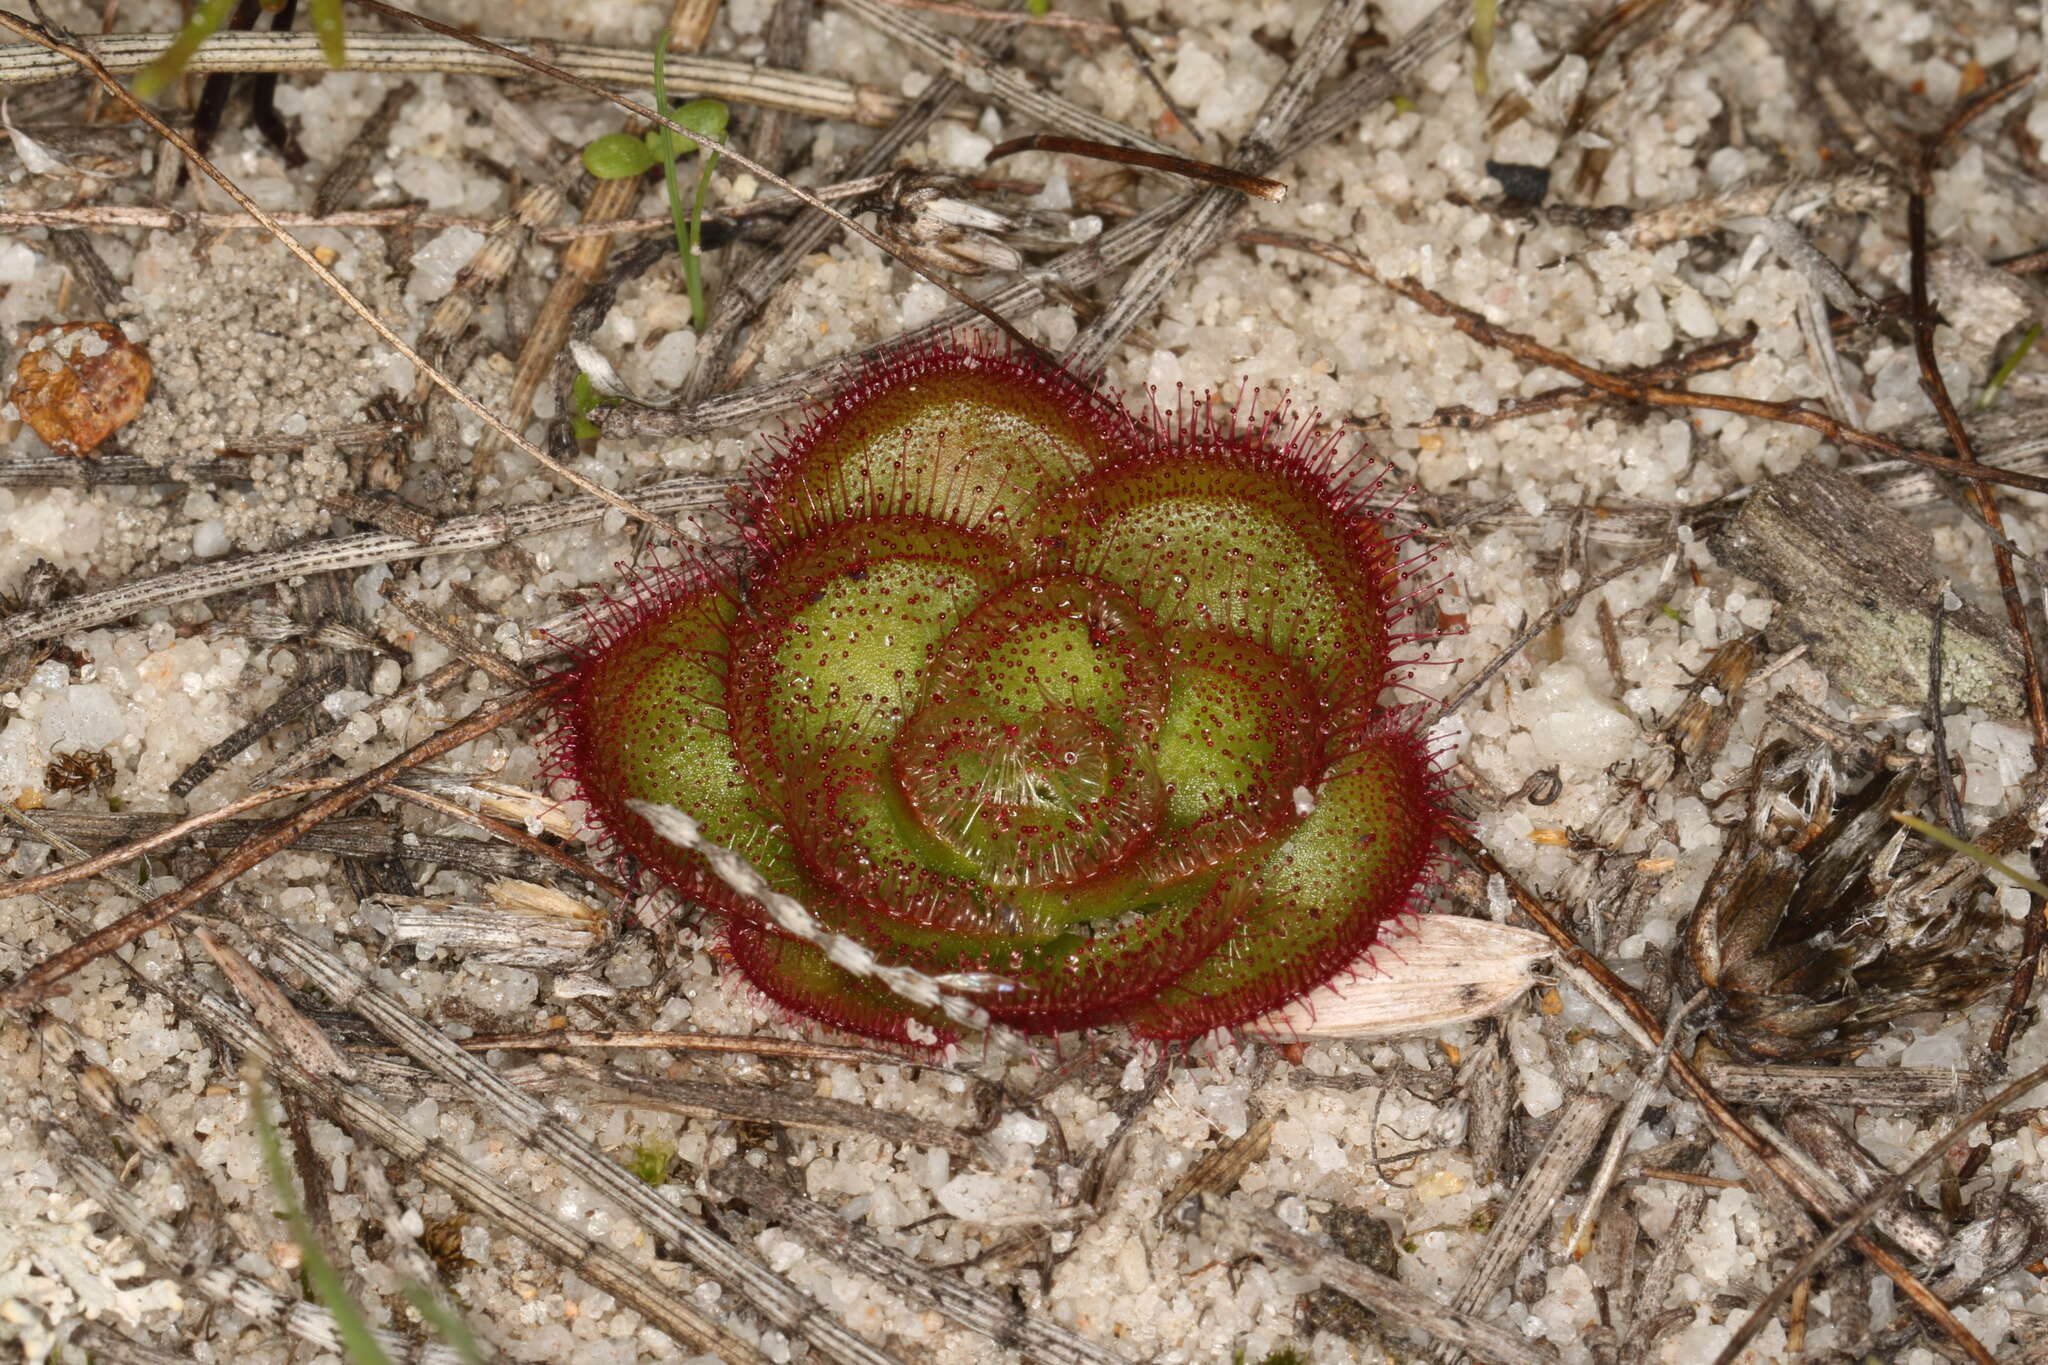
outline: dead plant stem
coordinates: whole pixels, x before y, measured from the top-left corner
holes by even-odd
[[[289,847],[297,838],[388,784],[394,777],[549,704],[568,688],[571,680],[564,677],[491,705],[345,784],[245,842],[192,882],[153,900],[28,969],[0,994],[0,1008],[21,1009],[35,1004],[68,975],[172,919],[254,867]]]

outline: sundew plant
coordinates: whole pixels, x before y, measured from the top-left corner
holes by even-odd
[[[1117,1023],[1156,1040],[1183,1040],[1255,1018],[1348,970],[1427,885],[1446,806],[1415,707],[1382,704],[1403,673],[1404,574],[1386,524],[1366,510],[1358,470],[1330,444],[1272,414],[1241,427],[1230,417],[1137,418],[1065,374],[1025,357],[941,347],[910,351],[873,366],[779,449],[745,512],[743,567],[695,566],[643,580],[600,615],[560,716],[562,765],[616,845],[722,916],[724,952],[757,988],[791,1012],[854,1033],[905,1043],[950,1038],[949,1024],[838,968],[816,946],[785,935],[690,854],[658,838],[628,802],[680,806],[819,919],[887,961],[960,982],[998,1024],[1039,1034]]]

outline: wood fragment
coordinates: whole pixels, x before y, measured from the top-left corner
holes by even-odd
[[[611,1201],[654,1234],[662,1236],[708,1274],[750,1302],[771,1324],[814,1345],[822,1354],[845,1365],[897,1365],[888,1354],[858,1336],[809,1297],[712,1230],[700,1224],[603,1153],[538,1100],[523,1094],[443,1035],[418,1023],[397,999],[377,987],[338,957],[283,926],[268,926],[259,934],[268,946],[341,1004],[355,1011],[442,1079],[463,1086],[495,1120],[558,1164],[567,1174]]]
[[[1276,202],[1285,199],[1289,187],[1283,182],[1207,162],[1055,134],[1039,133],[1007,140],[992,147],[983,160],[992,165],[997,159],[1024,152],[1062,153],[1087,157],[1117,164],[1132,165],[1228,188],[1250,197]]]
[[[1830,1204],[1829,1217],[1840,1219],[1882,1180],[1884,1170],[1852,1137],[1821,1110],[1810,1104],[1799,1104],[1782,1115],[1784,1132],[1759,1119],[1754,1121],[1759,1131],[1772,1140],[1807,1176]],[[1934,1265],[1949,1237],[1930,1219],[1901,1201],[1877,1212],[1872,1223],[1923,1265]]]
[[[380,595],[402,616],[417,628],[442,644],[459,658],[508,686],[525,686],[531,681],[525,672],[499,654],[480,646],[460,624],[415,602],[396,586],[396,578],[387,578],[380,587]]]
[[[1663,1311],[1663,1306],[1688,1258],[1688,1244],[1710,1197],[1704,1189],[1689,1187],[1681,1192],[1664,1237],[1659,1240],[1632,1304],[1632,1327],[1623,1343],[1623,1359],[1647,1359],[1649,1336]],[[1682,1310],[1687,1321],[1693,1316],[1689,1306]]]
[[[118,317],[123,301],[122,286],[92,241],[85,233],[77,231],[57,231],[49,234],[48,241],[53,253],[68,267],[73,277],[81,282],[92,297],[100,316],[106,318]]]
[[[1053,1365],[1122,1365],[1125,1357],[1080,1335],[1043,1312],[1029,1312],[1019,1304],[969,1286],[877,1241],[874,1237],[736,1156],[711,1172],[711,1185],[747,1202],[766,1217],[790,1231],[833,1264],[846,1265],[910,1300],[941,1312],[951,1320],[1032,1361]]]
[[[552,369],[565,361],[571,316],[577,304],[600,277],[613,240],[609,234],[576,238],[566,247],[548,293],[521,346],[505,408],[514,423],[522,426],[528,421],[534,399]],[[586,225],[603,223],[625,215],[639,198],[640,186],[635,178],[599,181],[586,202],[581,221]],[[471,480],[479,479],[500,445],[497,431],[486,430],[478,440],[471,466]]]
[[[531,880],[549,875],[547,863],[515,849],[474,839],[412,833],[390,819],[358,818],[331,821],[303,837],[298,848],[376,862],[397,858],[463,870],[484,876],[513,876]],[[199,848],[233,847],[267,826],[265,820],[229,819],[201,826],[165,814],[49,810],[39,813],[38,824],[54,835],[90,843],[140,841],[148,846],[114,849],[99,868],[110,867],[146,855],[149,850],[186,840]],[[19,882],[0,884],[0,895],[34,894],[91,873],[68,869]],[[291,787],[258,793],[259,802],[297,794]],[[297,790],[330,789],[344,779],[318,780]]]
[[[452,348],[468,329],[484,295],[500,287],[518,264],[523,252],[539,229],[548,225],[564,209],[565,197],[554,185],[544,182],[529,186],[508,211],[489,225],[485,240],[457,273],[448,293],[437,302],[420,333],[417,344],[421,354],[444,368]],[[429,374],[419,372],[409,401],[416,406],[426,400],[433,386]],[[517,401],[517,388],[507,406],[515,421],[522,420],[525,410]],[[598,238],[600,258],[608,238]]]
[[[668,63],[670,89],[740,103],[780,107],[802,116],[883,126],[898,116],[907,101],[880,88],[801,72],[757,67],[747,60],[678,55]],[[513,59],[435,33],[378,32],[359,25],[349,33],[347,71],[405,73],[463,73],[501,77],[525,76],[527,69]],[[190,75],[271,72],[321,74],[329,70],[316,35],[308,33],[221,32],[208,41],[186,66]],[[652,78],[652,46],[619,47],[506,37],[489,40],[497,46],[519,54],[541,54],[578,76],[624,90],[649,90]],[[0,44],[0,87],[21,88],[76,75],[73,65],[37,43]],[[161,53],[171,36],[163,33],[123,33],[95,38],[93,51],[112,74],[125,75],[140,71]]]
[[[1204,1224],[1213,1224],[1223,1239],[1248,1245],[1254,1253],[1317,1276],[1324,1285],[1352,1297],[1395,1326],[1436,1339],[1440,1347],[1501,1365],[1553,1365],[1557,1357],[1547,1345],[1533,1342],[1457,1308],[1446,1307],[1431,1296],[1372,1269],[1337,1255],[1321,1238],[1294,1231],[1271,1215],[1246,1220],[1212,1209],[1205,1209]]]
[[[416,92],[416,85],[404,79],[387,89],[378,106],[360,127],[320,181],[314,196],[313,212],[317,217],[332,214],[343,207],[367,172],[374,158],[379,155],[404,108]]]
[[[539,970],[563,971],[577,968],[602,947],[611,935],[609,919],[592,907],[533,883],[506,881],[488,887],[489,902],[458,902],[406,895],[376,895],[366,900],[389,914],[389,944],[408,947],[423,955],[445,952],[457,958]]]
[[[121,1333],[108,1324],[82,1318],[71,1326],[71,1343],[84,1348],[95,1361],[104,1361],[111,1365],[189,1365],[195,1354],[191,1344],[183,1344],[176,1352],[168,1352],[144,1345]]]
[[[1495,1221],[1477,1258],[1467,1267],[1449,1306],[1455,1312],[1477,1314],[1509,1279],[1525,1253],[1547,1227],[1554,1209],[1593,1151],[1617,1106],[1613,1098],[1584,1092],[1569,1099],[1542,1150],[1523,1175],[1508,1204]],[[1453,1365],[1464,1357],[1464,1346],[1445,1342],[1437,1345],[1432,1357],[1440,1365]]]
[[[174,796],[185,797],[243,752],[276,731],[309,717],[327,695],[343,685],[346,670],[337,663],[288,688],[281,696],[240,727],[210,747],[168,784],[167,790]]]
[[[670,36],[670,51],[675,54],[686,54],[698,52],[704,47],[718,14],[721,0],[674,0],[666,27]]]
[[[1259,1115],[1241,1136],[1220,1144],[1198,1158],[1162,1196],[1158,1216],[1161,1221],[1168,1219],[1187,1199],[1204,1195],[1224,1196],[1230,1193],[1247,1170],[1263,1158],[1270,1147],[1272,1132],[1278,1121],[1277,1114]]]
[[[301,1012],[272,980],[227,943],[202,925],[194,928],[193,936],[218,967],[253,1015],[274,1035],[296,1063],[312,1074],[350,1080],[356,1079],[356,1067],[343,1056],[324,1032]]]
[[[1811,461],[1792,473],[1763,479],[1717,543],[1717,550],[1732,568],[1762,582],[1781,605],[1766,633],[1775,649],[1805,644],[1837,688],[1868,704],[1920,706],[1928,693],[1927,656],[1932,627],[1925,606],[1935,573],[1932,538],[1887,511],[1875,497],[1839,473]],[[1947,616],[1944,633],[1945,691],[1951,700],[2009,717],[2023,714],[2019,645],[2007,626],[1967,603]]]
[[[991,1167],[1000,1165],[997,1153],[987,1140],[946,1124],[933,1123],[868,1105],[766,1087],[653,1077],[622,1066],[555,1052],[539,1058],[539,1065],[558,1086],[590,1094],[597,1102],[632,1106],[700,1119],[772,1123],[806,1130],[870,1136],[901,1146],[943,1150],[968,1161]]]
[[[1513,1092],[1506,1050],[1500,1031],[1494,1030],[1465,1059],[1456,1076],[1467,1097],[1466,1145],[1473,1164],[1475,1178],[1489,1184],[1500,1177],[1513,1101]]]
[[[284,581],[292,577],[494,547],[535,533],[598,522],[610,508],[596,497],[549,501],[505,511],[450,518],[440,522],[431,542],[378,532],[325,540],[208,563],[74,597],[44,609],[17,613],[0,621],[0,648],[104,625],[137,612]],[[632,491],[640,506],[662,514],[724,506],[724,481],[700,476],[662,480]]]
[[[1715,232],[1731,220],[1776,213],[1805,215],[1815,210],[1837,214],[1865,214],[1883,207],[1895,191],[1895,183],[1867,164],[1819,176],[1801,176],[1744,184],[1703,196],[1636,212],[1624,232],[1630,241],[1643,250]]]
[[[1863,1109],[1909,1112],[1973,1105],[1982,1098],[1983,1082],[1976,1074],[1954,1068],[1757,1065],[1718,1061],[1704,1063],[1702,1073],[1730,1102],[1776,1108],[1804,1104],[1845,1105]]]

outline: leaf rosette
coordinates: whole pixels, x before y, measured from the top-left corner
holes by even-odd
[[[563,765],[615,842],[724,919],[724,951],[755,986],[797,1015],[898,1042],[949,1036],[948,1027],[783,934],[690,854],[658,839],[627,802],[680,806],[834,930],[893,963],[971,983],[993,1020],[1032,1033],[1123,1023],[1148,1038],[1185,1039],[1269,1012],[1350,968],[1428,881],[1444,803],[1415,709],[1380,704],[1398,678],[1402,573],[1385,523],[1365,511],[1355,466],[1303,431],[1277,440],[1277,417],[1244,431],[1229,419],[1139,420],[1066,375],[1018,357],[934,347],[872,367],[780,448],[745,514],[746,568],[687,571],[649,584],[602,616],[561,715]]]

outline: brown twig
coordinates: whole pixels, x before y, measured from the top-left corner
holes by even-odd
[[[1750,1189],[1750,1183],[1745,1180],[1734,1180],[1660,1167],[1644,1167],[1640,1173],[1643,1177],[1716,1189]]]
[[[1483,874],[1499,877],[1520,910],[1559,948],[1559,960],[1590,979],[1626,1018],[1618,1019],[1655,1049],[1663,1039],[1664,1025],[1634,990],[1576,938],[1541,901],[1518,882],[1470,829],[1453,823],[1447,835]],[[1835,1229],[1846,1242],[1886,1274],[1979,1365],[1996,1365],[1995,1358],[1907,1266],[1859,1231],[1860,1223],[1844,1223]],[[1669,1060],[1669,1072],[1688,1090],[1720,1131],[1783,1178],[1785,1172],[1774,1148],[1721,1099],[1684,1054],[1673,1053]],[[1793,1184],[1794,1192],[1826,1216],[1806,1191]]]
[[[1451,323],[1477,341],[1562,372],[1614,398],[1649,406],[1729,411],[1764,420],[1806,427],[1839,444],[1855,446],[1978,482],[1999,484],[2037,492],[2048,492],[2048,478],[1992,467],[1914,447],[1789,403],[1671,389],[1605,372],[1538,342],[1526,335],[1493,325],[1476,312],[1458,305],[1411,279],[1389,279],[1359,255],[1333,243],[1286,233],[1245,233],[1245,240],[1305,251],[1356,272]]]
[[[1101,34],[1117,34],[1120,26],[1115,23],[1057,11],[1035,12],[1027,10],[999,10],[956,0],[881,0],[881,3],[928,12],[1000,24]]]
[[[1908,199],[1909,277],[1912,330],[1923,385],[1960,460],[1976,465],[1977,459],[1971,437],[1940,372],[1934,345],[1936,319],[1929,299],[1927,203],[1935,167],[1946,147],[1975,119],[2033,79],[2036,68],[2030,68],[1987,90],[1957,113],[1923,147],[1918,181]],[[2020,643],[2024,669],[2023,682],[2035,764],[2048,764],[2048,692],[2044,692],[2041,652],[2019,585],[1999,503],[1987,486],[1973,481],[1965,490],[1966,499],[1991,534],[1994,567],[2007,617]],[[2048,946],[2041,902],[2031,897],[2023,950],[1990,1042],[1995,1055],[2004,1056],[2032,996],[2043,948]],[[1943,790],[1950,807],[1960,805],[1944,773]],[[1942,719],[1938,712],[1931,720],[1938,741]]]
[[[984,164],[992,164],[1002,158],[1019,153],[1040,152],[1076,155],[1107,162],[1143,167],[1234,190],[1251,197],[1276,202],[1285,199],[1289,188],[1284,182],[1209,162],[1081,138],[1041,133],[1014,138],[996,145],[986,155]]]
[[[2040,69],[2038,63],[2015,73],[1997,85],[1988,87],[1955,113],[1928,143],[1924,153],[1923,168],[1930,170],[1933,163],[1954,139],[1981,116],[2012,95],[2031,84]]]
[[[180,841],[199,831],[265,805],[313,792],[332,790],[347,779],[325,777],[286,784],[245,795],[217,809],[194,816],[80,862],[75,862],[39,875],[0,884],[0,900],[47,893],[147,855],[158,848]]]
[[[1961,463],[1969,467],[1977,464],[1973,443],[1941,375],[1934,347],[1936,321],[1928,295],[1928,245],[1925,194],[1916,191],[1908,197],[1909,275],[1913,337],[1925,391],[1936,410]],[[1966,497],[1992,534],[1994,564],[2007,615],[2022,646],[2025,665],[2024,687],[2036,764],[2048,762],[2048,694],[2044,694],[2039,651],[2020,590],[1999,504],[1989,488],[1973,481],[1966,490]],[[1928,149],[1930,171],[1933,148]]]
[[[473,715],[343,785],[238,847],[199,878],[142,906],[28,969],[0,994],[0,1008],[21,1009],[36,1003],[65,977],[170,920],[252,868],[290,846],[298,837],[389,783],[392,778],[547,705],[567,689],[573,679],[563,677],[477,711]]]
[[[1567,408],[1614,401],[1613,396],[1586,385],[1559,386],[1528,397],[1502,400],[1492,412],[1486,414],[1464,404],[1437,408],[1429,417],[1413,425],[1415,429],[1447,428],[1462,431],[1480,430],[1504,422],[1524,419]],[[1754,353],[1756,337],[1752,334],[1711,343],[1666,362],[1623,370],[1621,375],[1641,382],[1668,385],[1701,374],[1724,370],[1749,359]],[[1386,431],[1397,425],[1383,413],[1374,416],[1350,418],[1346,425],[1361,431]]]

